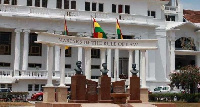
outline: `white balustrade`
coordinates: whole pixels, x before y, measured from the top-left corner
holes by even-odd
[[[65,77],[70,77],[75,75],[76,74],[75,71],[68,71],[66,72],[65,73]]]
[[[12,77],[12,74],[13,70],[0,69],[0,78],[5,77]]]

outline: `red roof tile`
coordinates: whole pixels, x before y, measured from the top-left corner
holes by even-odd
[[[186,10],[183,11],[184,15],[184,19],[185,17],[186,19],[187,20],[194,23],[200,23],[200,11]]]

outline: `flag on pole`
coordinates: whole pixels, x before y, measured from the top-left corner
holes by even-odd
[[[118,20],[117,18],[116,26],[116,30],[118,37],[118,39],[123,39],[122,33],[120,27]]]
[[[94,29],[93,38],[107,38],[106,34],[105,33],[98,23],[97,23],[95,19],[93,17],[93,27]]]
[[[68,35],[67,23],[64,15],[64,33],[62,34],[67,35]],[[70,48],[69,47],[69,46],[65,46],[65,50]]]

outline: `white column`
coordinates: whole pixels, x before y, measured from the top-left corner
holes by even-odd
[[[55,71],[59,71],[60,69],[59,70],[60,66],[60,46],[55,46],[55,63],[54,61],[55,65]]]
[[[61,9],[64,9],[64,0],[62,0],[62,4],[61,2],[62,5]]]
[[[16,36],[15,37],[15,52],[14,65],[14,73],[15,71],[15,70],[19,70],[20,60],[20,34],[22,30],[20,29],[15,29]]]
[[[145,62],[146,58],[145,54],[146,50],[141,50],[141,79],[142,81],[141,88],[147,88],[146,83],[146,60]]]
[[[86,79],[89,79],[90,81],[91,77],[91,48],[85,48],[85,73]]]
[[[52,72],[53,68],[53,46],[48,45],[49,48],[48,53],[48,58],[47,56],[48,60],[48,77],[46,86],[53,86],[52,82],[52,78],[53,70]]]
[[[128,86],[130,83],[130,77],[132,77],[132,73],[130,71],[132,70],[133,58],[133,51],[131,50],[129,50],[129,58],[128,71],[128,79],[129,83]]]
[[[12,0],[9,0],[9,3],[11,6],[12,2],[11,4]]]
[[[32,0],[32,6],[35,6],[35,0]]]
[[[101,59],[101,69],[103,69],[102,64],[105,63],[106,63],[106,56],[105,55],[106,49],[100,49],[101,57],[100,55]]]
[[[42,7],[42,0],[40,0],[40,7]]]
[[[1,0],[1,4],[4,4],[4,0]]]
[[[111,64],[112,60],[111,53],[111,49],[107,49],[107,69],[109,70],[108,75],[110,77],[112,77],[111,73],[112,75],[111,68]]]
[[[28,66],[28,59],[29,45],[29,36],[30,30],[25,30],[23,31],[24,33],[24,41],[23,54],[22,68],[22,70],[27,70]]]
[[[82,47],[78,47],[78,61],[81,61],[82,63],[83,50],[82,52],[83,48]]]
[[[140,54],[139,50],[135,50],[135,58],[136,70],[139,70],[139,73],[136,75],[139,76],[140,74]]]
[[[175,31],[171,31],[170,34],[171,38],[171,42],[170,47],[171,47],[170,54],[171,52],[170,57],[170,63],[171,61],[170,69],[171,73],[173,71],[175,71]]]
[[[115,60],[114,64],[115,62],[114,67],[114,80],[117,81],[119,77],[119,49],[115,49]]]
[[[60,86],[65,86],[65,46],[63,46],[61,47],[61,51],[60,64]]]
[[[47,55],[46,62],[46,70],[48,70],[48,64],[49,60],[48,62],[48,56],[49,46],[47,46],[46,49],[46,57]],[[48,33],[54,33],[54,30],[48,30]]]

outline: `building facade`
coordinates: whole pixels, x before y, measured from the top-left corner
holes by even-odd
[[[93,29],[92,24],[92,18],[95,18],[107,34],[109,38],[116,38],[116,17],[119,21],[124,39],[158,39],[158,44],[157,45],[158,49],[153,51],[150,50],[145,53],[146,57],[146,78],[147,86],[151,92],[155,87],[169,84],[169,76],[170,72],[176,71],[182,66],[190,64],[200,66],[199,52],[200,46],[199,32],[200,28],[198,25],[188,21],[183,22],[183,9],[178,0],[127,0],[125,1],[113,0],[36,0],[1,0],[0,11],[0,88],[12,88],[13,91],[27,91],[31,94],[42,90],[42,88],[47,82],[47,77],[48,59],[47,61],[48,48],[44,45],[36,43],[37,35],[35,32],[45,32],[57,34],[62,34],[64,30],[64,16],[67,21],[69,36],[90,37],[92,36]],[[121,50],[119,52],[119,63],[116,65],[114,64],[115,52],[114,50],[108,51],[107,50],[91,49],[91,79],[97,81],[101,74],[99,70],[101,69],[101,52],[104,51],[111,54],[111,60],[107,60],[111,65],[109,69],[113,82],[114,80],[114,72],[118,72],[118,80],[123,79],[127,79],[130,68],[128,67],[129,57],[129,51]],[[76,61],[82,61],[85,65],[84,50],[70,47],[69,49],[65,50],[65,84],[70,85],[71,81],[70,76],[74,75],[74,70]],[[53,83],[55,85],[59,84],[60,72],[60,46],[54,46]],[[141,51],[135,49],[132,53],[132,62],[137,64],[136,70],[140,70]],[[117,71],[114,70],[117,65]],[[83,65],[83,72],[85,69]]]

